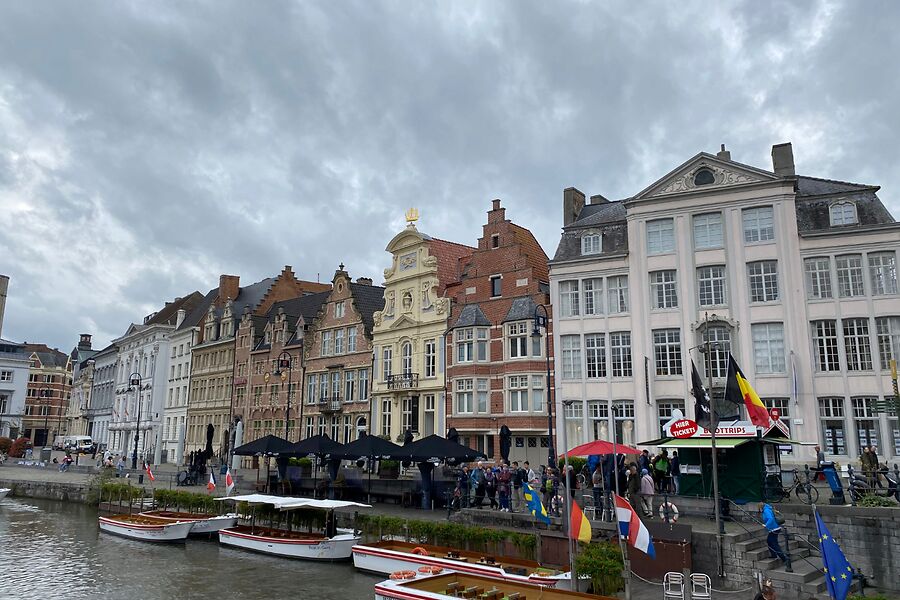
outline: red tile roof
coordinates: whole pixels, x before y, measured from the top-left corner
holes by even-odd
[[[439,283],[438,293],[442,294],[447,285],[454,283],[459,279],[460,271],[460,260],[471,255],[477,249],[470,246],[435,238],[426,240],[430,255],[437,259],[437,268]]]

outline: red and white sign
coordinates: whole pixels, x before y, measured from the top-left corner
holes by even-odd
[[[775,408],[771,408],[769,412],[770,415],[773,421],[778,421],[780,417],[780,413],[779,409]]]
[[[671,424],[669,432],[671,436],[677,439],[683,439],[690,438],[696,434],[698,430],[698,426],[697,423],[689,419],[681,419]]]

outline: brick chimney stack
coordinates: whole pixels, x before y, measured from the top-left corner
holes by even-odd
[[[228,300],[235,300],[239,294],[240,284],[240,277],[235,275],[230,275],[222,274],[220,278],[217,302],[223,306]]]
[[[505,220],[505,208],[501,207],[501,199],[494,199],[492,202],[492,208],[488,215],[488,223],[494,223],[501,222]]]
[[[775,174],[783,177],[796,175],[795,170],[794,159],[792,149],[792,145],[791,142],[773,145],[771,153],[773,164],[773,170]]]
[[[578,217],[585,205],[585,194],[576,188],[570,187],[564,190],[563,212],[564,214],[563,225],[567,226],[574,222]]]
[[[356,283],[361,285],[372,286],[374,281],[370,278],[364,277],[361,277],[357,278]]]

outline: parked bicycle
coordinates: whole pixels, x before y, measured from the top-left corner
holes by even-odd
[[[818,501],[818,491],[812,484],[807,476],[801,478],[797,469],[791,471],[793,475],[793,480],[790,486],[785,487],[782,480],[782,473],[772,473],[766,476],[763,488],[764,497],[767,501],[774,502],[780,502],[790,497],[793,492],[798,500],[806,504],[812,504]]]

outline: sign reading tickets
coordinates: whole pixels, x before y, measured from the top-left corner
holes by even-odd
[[[669,431],[671,436],[677,439],[684,439],[693,437],[697,433],[698,429],[697,423],[689,419],[681,419],[671,424]]]

